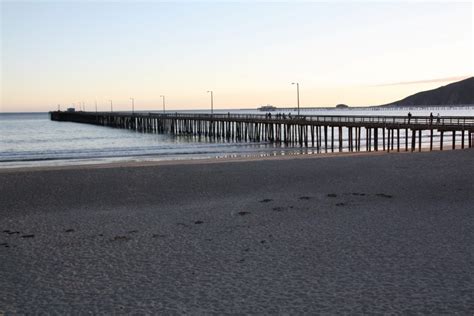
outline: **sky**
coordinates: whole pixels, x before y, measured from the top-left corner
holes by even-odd
[[[354,106],[375,105],[392,102],[419,91],[431,89],[472,76],[474,72],[473,25],[473,2],[432,2],[420,1],[376,2],[207,2],[185,1],[174,2],[88,1],[1,1],[1,97],[0,112],[47,111],[84,103],[87,110],[93,110],[96,100],[99,110],[108,110],[113,99],[114,110],[130,110],[132,96],[135,100],[135,110],[150,110],[162,108],[160,95],[166,95],[166,109],[201,109],[210,107],[210,90],[214,91],[214,108],[255,108],[262,105],[296,106],[296,88],[292,81],[300,84],[300,106],[332,106],[343,103]]]

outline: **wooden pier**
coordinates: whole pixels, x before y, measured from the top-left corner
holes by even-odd
[[[315,116],[307,115],[295,116],[280,114],[223,114],[163,113],[97,112],[66,112],[56,111],[50,112],[51,120],[84,123],[132,130],[151,133],[168,133],[174,135],[185,135],[212,140],[243,142],[269,142],[289,146],[311,147],[319,152],[366,151],[421,151],[423,147],[430,150],[439,149],[461,149],[474,147],[474,116],[462,117],[444,117],[414,116],[409,118],[405,116]],[[424,147],[423,139],[427,140]]]

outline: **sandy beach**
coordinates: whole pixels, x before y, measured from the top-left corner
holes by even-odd
[[[0,171],[0,314],[100,313],[197,314],[352,314],[383,313],[472,314],[474,310],[474,150],[457,150],[440,152],[346,155],[321,158],[209,161],[46,168]]]

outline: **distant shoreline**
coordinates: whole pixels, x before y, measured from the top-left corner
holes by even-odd
[[[336,108],[336,106],[309,106],[301,107],[299,111],[318,111],[335,110],[343,112],[343,111],[384,110],[397,110],[416,109],[421,110],[438,109],[457,110],[474,109],[474,104],[444,105],[400,105],[391,104],[387,105],[378,105],[356,106],[349,106],[346,108]],[[263,112],[258,110],[258,105],[253,108],[223,108],[213,109],[217,112],[238,111],[256,111]],[[210,111],[209,109],[202,108],[198,109],[170,109],[165,112],[169,113],[178,112],[190,112],[195,111],[202,112]],[[19,114],[47,114],[51,111],[55,111],[57,109],[51,109],[50,111],[28,112],[0,112],[0,115]],[[297,107],[277,107],[272,111],[276,112],[283,111],[297,111]],[[162,112],[160,108],[155,109],[135,110],[135,112]],[[116,110],[116,112],[131,112],[127,110]]]

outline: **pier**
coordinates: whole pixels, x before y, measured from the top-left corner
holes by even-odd
[[[81,112],[69,112],[55,111],[50,113],[51,120],[84,123],[151,133],[168,133],[174,135],[185,135],[212,140],[243,142],[269,142],[282,145],[312,148],[319,152],[400,151],[421,151],[422,147],[431,150],[474,148],[474,116],[431,117],[427,116],[354,116],[342,115],[338,116],[306,115],[295,116],[280,114],[209,114],[179,113]]]

